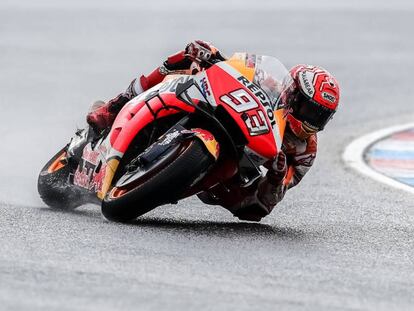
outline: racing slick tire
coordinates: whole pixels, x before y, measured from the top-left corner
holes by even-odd
[[[170,151],[167,155],[163,155],[162,164],[151,166],[139,180],[121,187],[114,186],[106,195],[102,203],[102,214],[109,220],[120,222],[127,222],[133,220],[159,206],[170,203],[176,203],[182,196],[186,190],[194,184],[209,168],[215,161],[204,145],[200,140],[195,138],[183,142],[176,148]]]
[[[84,193],[79,189],[69,183],[70,168],[66,160],[66,155],[67,147],[63,147],[42,169],[38,178],[38,192],[44,203],[50,207],[58,209],[67,210],[73,209],[83,204],[85,200],[82,200]]]

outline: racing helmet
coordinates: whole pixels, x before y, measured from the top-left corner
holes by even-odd
[[[285,91],[284,97],[286,101],[287,115],[287,123],[294,134],[300,139],[304,139],[317,132],[323,130],[325,126],[333,116],[337,109],[340,96],[340,92],[338,83],[334,77],[327,71],[321,67],[306,65],[297,65],[290,70],[290,74],[293,80],[290,86]]]

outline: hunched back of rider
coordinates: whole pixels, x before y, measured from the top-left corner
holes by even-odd
[[[227,209],[241,220],[260,221],[262,217],[267,216],[283,198],[287,190],[297,185],[302,179],[313,164],[317,151],[317,132],[322,131],[337,109],[340,96],[339,84],[329,72],[319,66],[301,65],[296,65],[290,71],[293,82],[283,95],[287,112],[286,116],[287,124],[281,150],[277,158],[267,162],[264,166],[268,169],[267,174],[251,187],[247,189],[232,188],[232,189],[216,187],[207,192],[197,195],[204,203],[220,205]],[[109,128],[113,123],[118,113],[127,102],[138,95],[161,82],[168,74],[194,74],[213,63],[226,60],[225,55],[208,42],[197,40],[186,45],[185,49],[170,56],[158,67],[146,76],[142,75],[132,81],[126,90],[106,103],[99,101],[93,105],[94,109],[87,115],[87,121],[96,132]]]

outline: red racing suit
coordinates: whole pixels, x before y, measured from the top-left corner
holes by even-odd
[[[198,195],[203,202],[209,204],[220,205],[231,211],[234,215],[243,220],[258,221],[263,217],[269,214],[273,209],[283,198],[287,190],[297,185],[308,171],[314,162],[317,150],[317,137],[315,133],[305,140],[301,140],[295,136],[287,125],[282,146],[282,151],[285,157],[280,169],[275,169],[276,160],[270,161],[264,165],[268,170],[265,176],[251,186],[245,189],[235,186],[217,186],[209,190]],[[201,68],[192,68],[193,61],[187,58],[188,53],[187,46],[186,50],[181,51],[169,57],[162,66],[158,67],[147,76],[143,75],[139,78],[134,79],[125,91],[113,99],[108,102],[110,111],[117,113],[125,103],[139,94],[161,82],[167,74],[186,73],[193,73]],[[213,56],[217,55],[220,61],[225,59],[216,48],[210,46],[213,52]]]
[[[294,135],[288,126],[286,129],[282,145],[282,153],[285,157],[285,167],[282,169],[275,169],[275,164],[277,160],[270,161],[264,165],[268,170],[265,176],[261,177],[259,181],[247,188],[242,188],[235,185],[217,186],[198,196],[204,203],[223,206],[240,219],[252,221],[259,221],[271,212],[276,205],[282,200],[287,190],[297,185],[308,171],[313,164],[317,150],[317,135],[313,134],[305,140],[301,140]]]

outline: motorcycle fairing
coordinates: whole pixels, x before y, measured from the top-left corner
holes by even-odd
[[[193,77],[187,75],[169,75],[164,81],[136,97],[126,104],[117,116],[109,134],[109,148],[106,157],[107,165],[105,171],[105,176],[102,182],[102,189],[97,194],[101,200],[110,188],[112,180],[119,165],[120,160],[137,134],[147,125],[152,122],[157,118],[161,118],[170,115],[175,114],[182,111],[193,112],[194,108],[180,100],[175,95],[175,91],[179,83],[184,83]]]
[[[225,63],[233,67],[229,71],[235,78],[240,74],[244,76],[250,83],[250,87],[252,83],[257,84],[258,76],[263,75],[265,69],[270,69],[272,78],[280,84],[283,85],[284,81],[286,78],[290,79],[290,74],[281,62],[273,57],[270,57],[247,53],[243,52],[244,53],[236,53],[228,60],[218,65],[222,65]],[[286,125],[285,110],[283,107],[277,107],[273,101],[276,99],[272,98],[273,111],[274,115],[273,115],[277,126],[271,128],[276,142],[277,150],[281,149],[282,142]],[[263,59],[271,60],[267,64],[263,64]],[[267,110],[269,118],[273,118],[268,108]],[[243,79],[244,84],[248,85],[247,81]]]
[[[105,176],[102,185],[102,189],[97,196],[102,199],[109,189],[120,160],[137,134],[148,124],[158,118],[184,111],[191,113],[194,112],[194,108],[176,97],[175,92],[177,85],[194,78],[211,106],[222,105],[239,125],[248,141],[247,147],[260,156],[269,159],[274,159],[281,147],[285,120],[281,111],[275,114],[272,106],[268,97],[257,85],[253,84],[254,69],[243,65],[240,56],[237,67],[231,60],[218,63],[207,70],[195,76],[183,75],[170,75],[161,83],[138,96],[126,104],[116,118],[109,135],[109,149],[105,159],[107,163]],[[240,110],[240,102],[234,101],[235,94],[240,100],[245,101],[244,106]]]
[[[211,106],[216,107],[217,107],[217,105],[214,94],[214,90],[212,88],[208,77],[206,71],[203,71],[193,76],[193,79],[197,84],[203,96]]]
[[[108,152],[111,148],[109,141],[109,137],[102,137],[96,141],[94,132],[88,128],[78,131],[72,139],[67,148],[67,157],[69,161],[76,164],[76,169],[71,177],[73,184],[89,191],[89,192],[102,193],[104,188],[107,187],[104,177],[115,173],[119,160],[119,156],[114,156],[110,159],[107,159]]]
[[[102,183],[104,175],[106,171],[107,163],[105,160],[106,146],[100,142],[95,148],[92,148],[92,144],[88,143],[83,149],[83,153],[79,163],[78,167],[74,173],[73,180],[74,185],[87,189],[88,191],[95,192],[101,191],[103,185]]]
[[[222,105],[226,110],[236,121],[240,127],[248,142],[247,146],[256,152],[268,159],[274,158],[279,150],[276,141],[277,127],[270,101],[259,87],[256,86],[232,67],[225,62],[220,62],[206,71],[206,73],[214,94],[215,101],[218,105]]]
[[[167,76],[164,82],[150,89],[128,102],[119,113],[112,127],[110,135],[110,141],[112,148],[122,154],[125,153],[134,137],[148,124],[156,119],[182,111],[193,112],[194,108],[184,103],[180,100],[176,98],[175,93],[176,88],[179,83],[184,83],[189,80],[192,76],[184,75]],[[170,107],[175,107],[175,109]]]

